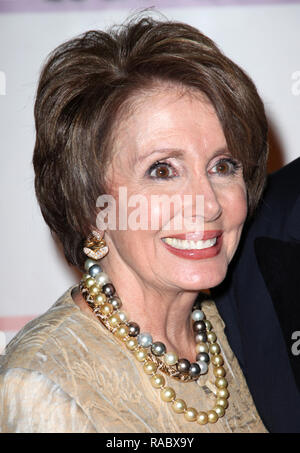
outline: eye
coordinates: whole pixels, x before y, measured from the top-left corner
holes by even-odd
[[[151,178],[166,179],[170,179],[176,176],[177,176],[175,171],[171,165],[165,162],[156,161],[152,166],[151,164],[151,166],[147,172],[147,173]]]
[[[211,172],[219,176],[230,176],[236,174],[240,167],[242,166],[238,162],[231,158],[222,158],[212,167]]]

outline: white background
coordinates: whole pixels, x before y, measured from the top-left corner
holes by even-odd
[[[33,103],[39,72],[48,53],[60,43],[89,29],[102,29],[124,20],[132,10],[106,10],[93,12],[0,14],[0,86],[1,206],[1,284],[0,317],[29,315],[34,316],[45,311],[70,286],[78,281],[79,275],[68,267],[45,225],[36,202],[33,187],[32,154],[34,143]],[[172,8],[161,10],[168,18],[184,21],[197,27],[215,41],[227,55],[244,68],[253,79],[265,103],[273,135],[274,153],[270,168],[275,169],[299,156],[300,114],[300,5],[287,5],[273,6],[244,6]],[[8,339],[14,333],[7,332]]]

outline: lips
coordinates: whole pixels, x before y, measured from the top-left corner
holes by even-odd
[[[175,255],[183,258],[197,260],[211,258],[219,254],[222,246],[222,230],[210,230],[202,232],[191,232],[169,236],[162,238],[162,242],[167,249],[169,251]]]

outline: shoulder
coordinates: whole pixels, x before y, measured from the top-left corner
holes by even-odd
[[[0,403],[1,407],[0,420],[0,432],[5,433],[19,432],[28,433],[81,432],[95,432],[94,426],[87,415],[77,402],[56,383],[40,372],[36,371],[19,368],[11,368],[0,374]]]
[[[30,369],[38,368],[47,361],[51,354],[55,354],[63,347],[69,345],[73,338],[71,326],[75,326],[79,331],[84,323],[85,318],[81,316],[80,309],[71,301],[71,289],[69,289],[48,311],[25,325],[11,341],[6,348],[5,355],[0,358],[0,373],[3,368],[20,367]]]
[[[77,362],[87,362],[97,357],[100,363],[102,356],[106,355],[106,351],[110,351],[113,347],[105,333],[105,328],[92,315],[84,312],[74,303],[69,289],[47,312],[27,324],[12,340],[7,347],[4,355],[0,356],[0,373],[10,368],[19,368],[41,372],[47,375],[48,373],[62,379],[72,375],[72,370]]]
[[[273,202],[274,204],[287,203],[293,203],[297,199],[300,194],[300,158],[298,158],[283,167],[279,170],[269,175],[268,177],[266,190],[263,198],[269,202]]]
[[[0,407],[7,405],[7,414],[15,413],[14,429],[20,425],[26,426],[26,419],[30,411],[44,410],[45,403],[49,412],[54,411],[56,421],[60,427],[60,416],[65,424],[68,412],[73,411],[80,420],[85,417],[92,422],[92,426],[86,421],[83,425],[100,432],[109,432],[110,427],[119,423],[119,409],[124,411],[119,384],[119,377],[123,369],[129,369],[128,373],[123,373],[122,380],[129,394],[136,395],[136,386],[131,377],[136,375],[136,369],[128,357],[130,353],[119,345],[113,337],[97,319],[81,311],[73,302],[69,291],[46,313],[25,326],[23,330],[9,344],[5,355],[0,357]],[[37,425],[39,429],[53,429],[50,421],[48,426]],[[58,428],[65,432],[70,428],[66,424],[64,428]],[[8,415],[2,419],[2,424],[9,420]],[[64,408],[61,413],[56,407]]]
[[[27,324],[10,342],[4,354],[0,358],[0,404],[1,408],[0,421],[0,432],[90,432],[94,429],[89,419],[65,377],[69,374],[67,364],[74,348],[74,334],[72,327],[75,326],[74,331],[85,331],[84,320],[80,316],[80,310],[71,302],[70,297],[71,290],[68,290],[47,312]]]
[[[285,182],[290,186],[296,186],[299,190],[300,186],[299,176],[300,168],[300,157],[299,157],[275,172],[270,175],[269,178],[270,183],[272,184],[280,181]]]
[[[245,226],[243,235],[242,244],[244,239],[247,244],[252,244],[253,239],[258,236],[266,236],[284,240],[295,239],[300,239],[300,180],[299,176],[300,172],[300,157],[276,172],[268,176],[267,183],[265,190],[258,208],[253,217]]]

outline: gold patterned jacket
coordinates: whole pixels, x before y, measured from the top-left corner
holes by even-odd
[[[46,313],[27,324],[8,345],[6,353],[0,357],[0,432],[45,433],[63,432],[74,433],[142,433],[251,432],[260,433],[266,431],[255,408],[243,375],[236,359],[227,342],[224,332],[224,325],[213,302],[207,300],[203,305],[203,310],[212,323],[220,344],[227,372],[228,388],[230,393],[229,404],[226,414],[215,423],[202,426],[195,422],[187,422],[183,415],[174,413],[169,404],[161,401],[158,390],[152,387],[140,364],[129,350],[122,344],[99,322],[93,316],[81,311],[72,298],[70,288]],[[184,399],[188,405],[200,410],[208,410],[213,407],[214,397],[213,376],[210,369],[208,374],[193,382],[179,382],[172,378],[168,378],[178,397]]]

